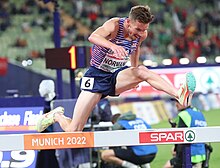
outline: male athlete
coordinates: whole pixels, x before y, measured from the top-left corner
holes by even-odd
[[[149,25],[154,17],[151,13],[149,6],[133,6],[129,13],[129,17],[121,18],[116,17],[108,20],[101,26],[96,29],[89,37],[88,40],[95,45],[93,45],[90,64],[92,64],[84,75],[81,82],[81,88],[82,90],[77,100],[74,110],[72,119],[68,118],[64,116],[64,109],[61,107],[56,108],[46,115],[42,116],[37,123],[37,131],[41,132],[54,122],[58,122],[64,131],[69,132],[82,131],[92,110],[101,98],[108,96],[118,96],[123,92],[136,87],[140,82],[145,81],[149,83],[154,88],[164,92],[177,99],[182,105],[187,106],[190,104],[192,95],[196,86],[196,82],[192,73],[187,73],[182,85],[179,90],[179,91],[167,82],[157,74],[147,68],[143,65],[139,65],[139,60],[140,46],[143,40],[147,39]],[[125,65],[129,59],[131,63],[131,66],[125,66]]]

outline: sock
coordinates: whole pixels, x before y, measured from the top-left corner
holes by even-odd
[[[123,161],[122,166],[122,167],[129,168],[137,168],[138,166],[132,163],[127,161]]]

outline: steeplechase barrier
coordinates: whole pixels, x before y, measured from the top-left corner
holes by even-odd
[[[51,133],[11,134],[4,134],[0,135],[0,151],[25,150],[55,149],[76,148],[87,148],[102,147],[125,146],[145,145],[152,144],[186,144],[195,143],[216,142],[220,142],[220,127],[216,126],[217,127],[185,128],[178,128],[160,129],[138,130],[127,130],[107,131],[85,132],[59,132]]]

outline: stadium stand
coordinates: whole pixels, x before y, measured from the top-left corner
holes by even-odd
[[[126,0],[122,1],[110,0],[105,1],[99,0],[80,0],[76,1],[66,0],[64,1],[58,1],[59,5],[59,9],[61,16],[61,24],[60,28],[61,36],[61,47],[67,47],[73,45],[83,45],[90,46],[87,39],[90,32],[108,18],[116,16],[127,16],[128,11],[131,6],[137,4],[149,4],[156,17],[149,29],[149,38],[142,44],[141,57],[142,61],[150,59],[161,64],[164,58],[171,58],[175,64],[175,60],[184,57],[189,58],[190,63],[195,63],[197,57],[202,56],[206,56],[209,63],[214,63],[215,56],[219,55],[220,49],[220,9],[219,1],[215,0],[208,1],[204,0],[198,1],[181,1],[167,0],[163,1],[143,0]],[[45,65],[44,52],[45,48],[54,48],[53,37],[53,3],[44,4],[43,1],[35,0],[18,1],[13,0],[11,1],[1,1],[0,5],[1,11],[1,27],[0,38],[1,44],[0,46],[1,56],[8,57],[10,62],[20,65],[23,60],[31,59],[34,63],[30,66],[26,66],[25,68],[55,77],[55,73],[45,69]],[[64,71],[64,75],[68,76],[68,73]],[[67,76],[64,80],[69,79]]]

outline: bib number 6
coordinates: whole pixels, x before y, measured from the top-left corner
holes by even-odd
[[[94,83],[94,78],[87,77],[83,77],[82,80],[81,85],[81,89],[90,89],[90,91],[93,87]]]

